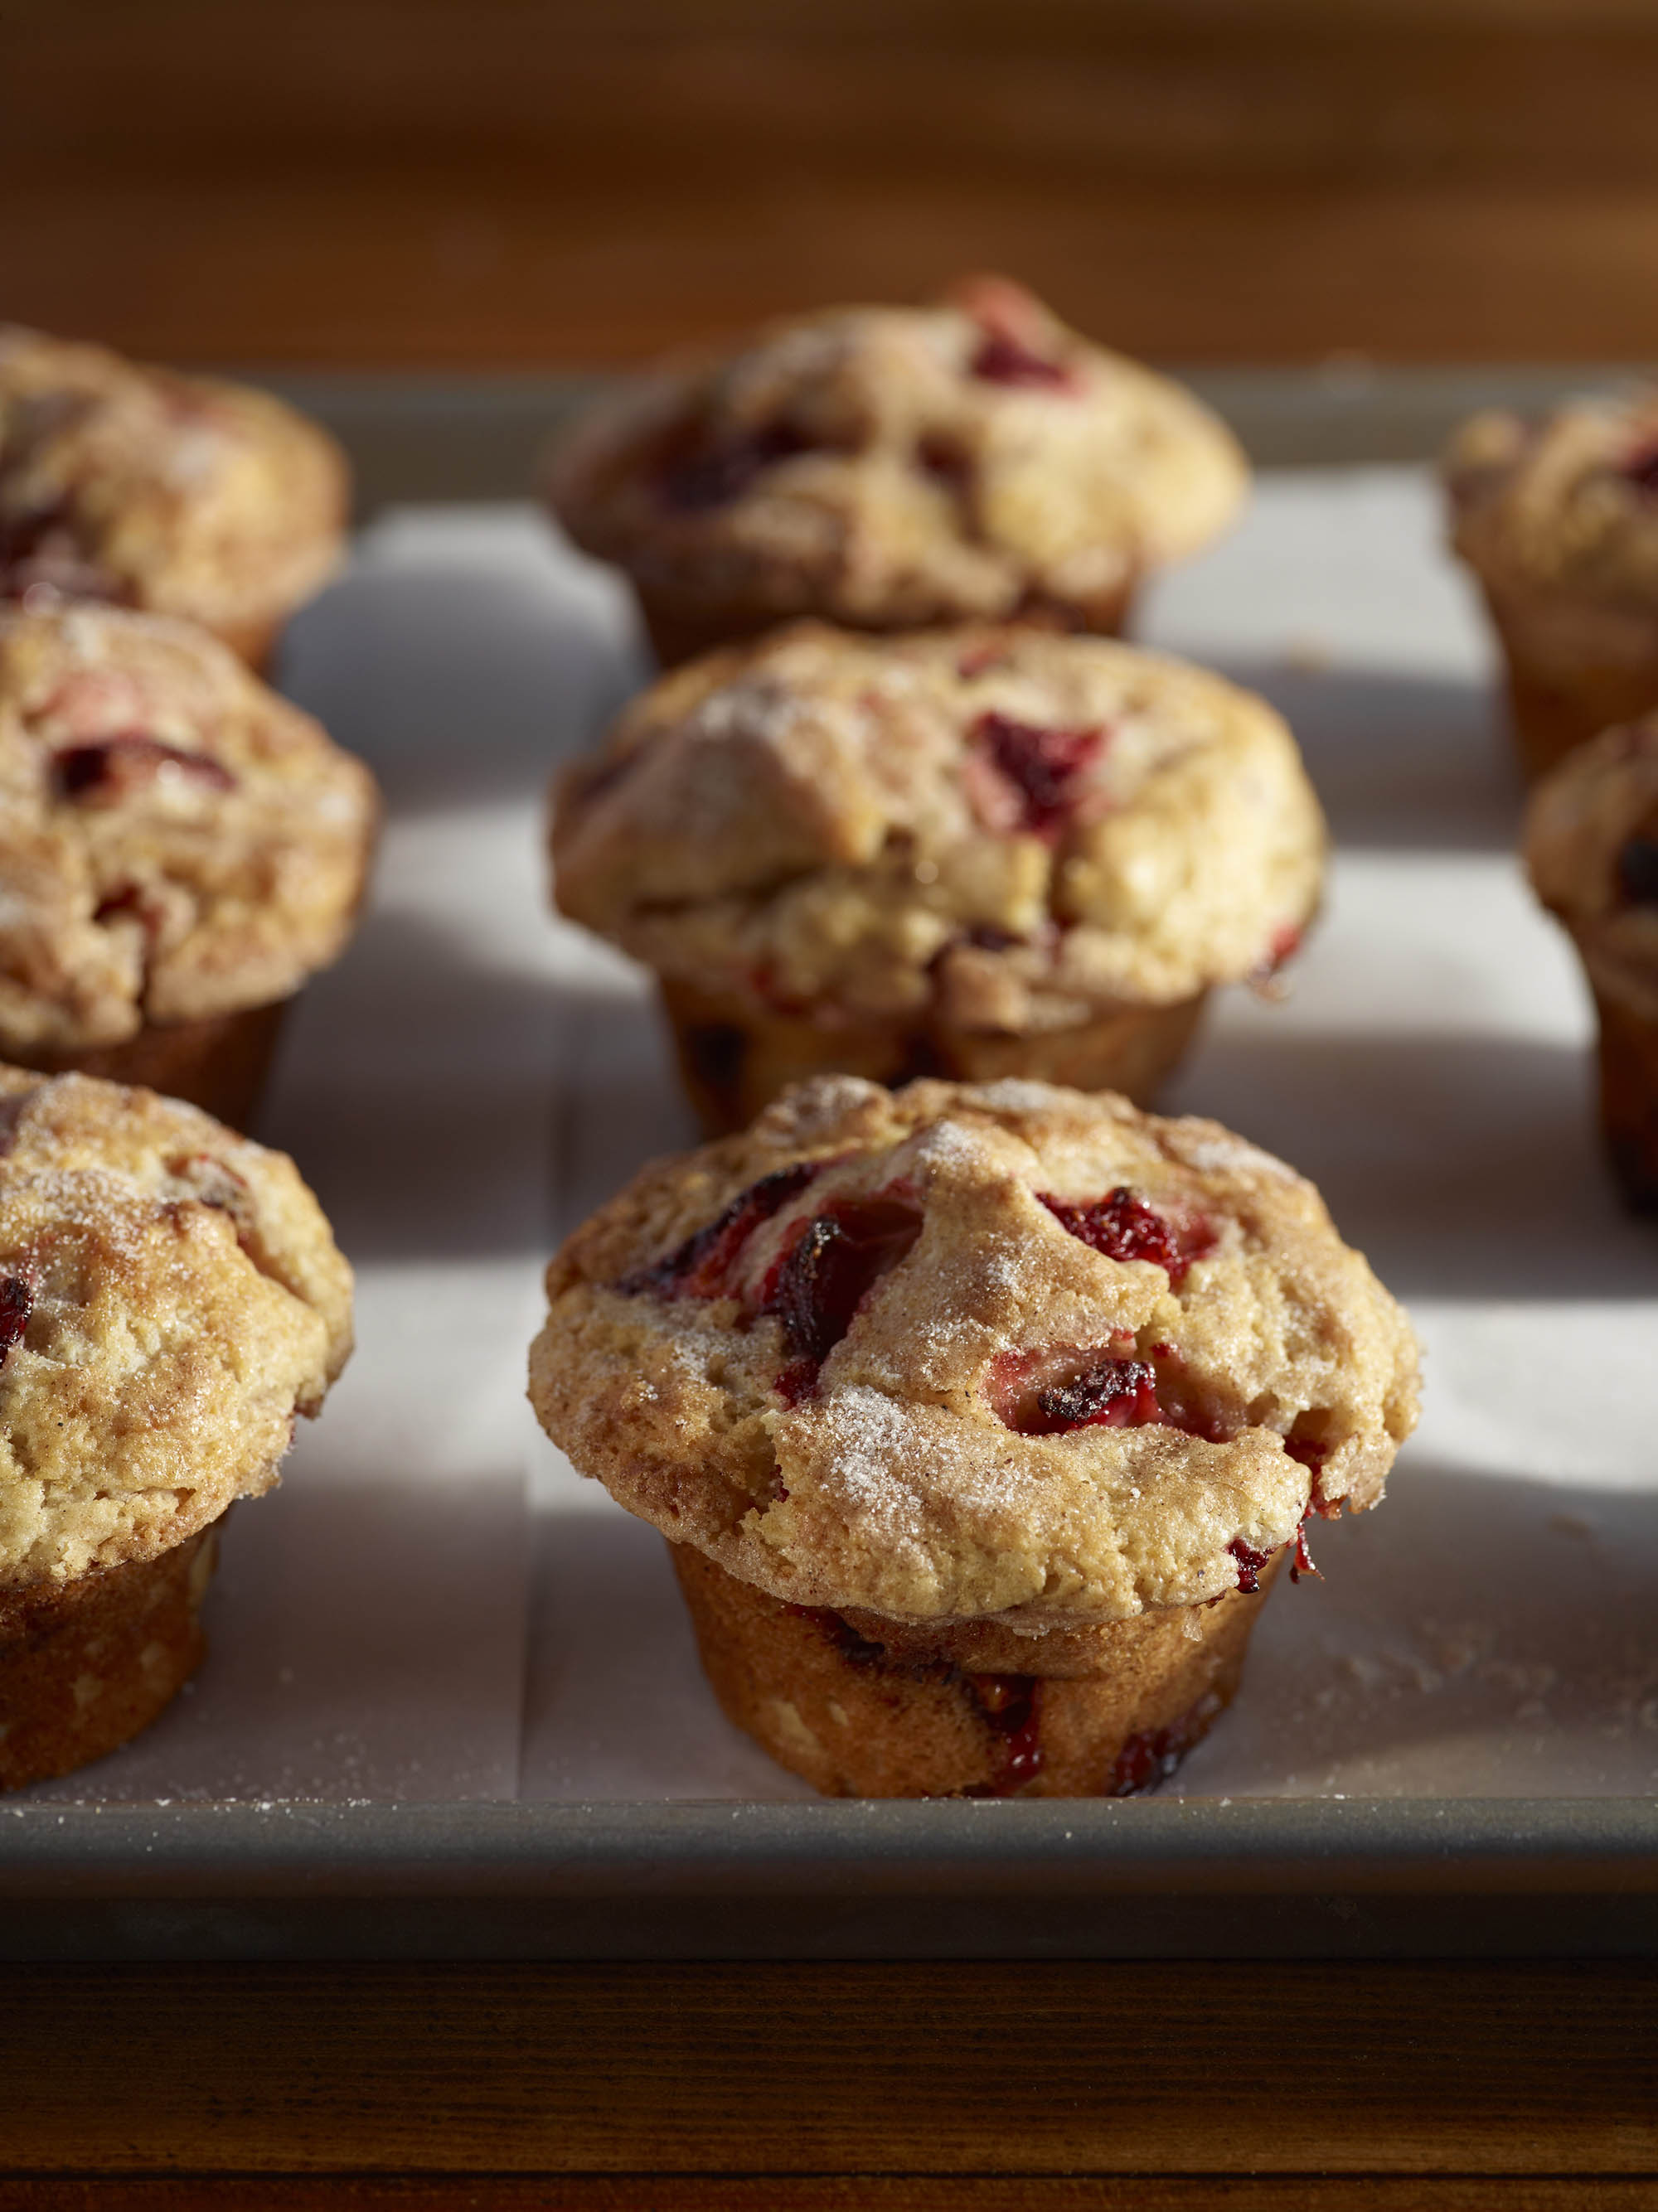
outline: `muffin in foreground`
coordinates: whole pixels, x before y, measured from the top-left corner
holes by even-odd
[[[1658,707],[1658,392],[1623,400],[1575,403],[1533,425],[1503,411],[1482,414],[1462,427],[1444,462],[1455,546],[1478,580],[1504,653],[1515,735],[1526,776],[1533,781],[1602,730]]]
[[[379,817],[371,775],[307,715],[269,690],[214,638],[184,623],[78,603],[36,611],[0,607],[0,1058],[53,1073],[70,1067],[184,1097],[239,1126],[247,1120],[269,1062],[285,1000],[344,947],[361,900]]]
[[[1307,1516],[1372,1506],[1416,1414],[1417,1353],[1407,1321],[1298,1175],[1210,1121],[1148,1117],[1124,1101],[1013,1080],[979,1088],[920,1081],[897,1094],[844,1077],[801,1085],[741,1135],[649,1167],[570,1239],[549,1268],[550,1317],[531,1351],[530,1395],[545,1428],[577,1468],[669,1538],[710,1679],[726,1712],[783,1764],[831,1795],[1128,1794],[1170,1773],[1231,1698],[1265,1592],[1283,1563],[1304,1569]]]
[[[343,455],[323,430],[266,392],[219,381],[135,365],[105,349],[0,324],[0,598],[90,598],[192,620],[211,630],[253,665],[262,665],[287,617],[324,582],[342,556],[350,488]]]
[[[155,1718],[196,1665],[203,1648],[197,1615],[212,1568],[217,1530],[232,1503],[271,1487],[299,1413],[314,1414],[350,1351],[351,1276],[320,1209],[288,1158],[241,1139],[192,1107],[75,1074],[50,1079],[0,1066],[0,1789],[64,1772],[113,1749]]]
[[[688,1090],[710,1134],[740,1127],[789,1083],[833,1070],[893,1084],[925,1074],[980,1081],[1016,1076],[1119,1091],[1144,1103],[1184,1049],[1213,986],[1270,973],[1293,952],[1320,900],[1325,825],[1288,728],[1265,702],[1206,672],[1113,642],[990,625],[877,641],[805,623],[679,670],[629,706],[599,751],[563,775],[552,832],[557,897],[564,911],[643,961],[657,974]]]
[[[1610,1161],[1624,1200],[1636,1211],[1658,1213],[1658,715],[1607,732],[1563,763],[1534,792],[1525,823],[1525,857],[1536,895],[1570,932],[1583,963],[1598,1012],[1600,1117]]]
[[[581,546],[629,574],[663,665],[802,615],[880,631],[1014,614],[1064,627],[1116,633],[1143,575],[1198,550],[1232,521],[1247,491],[1247,467],[1228,430],[1180,386],[1082,339],[1016,284],[982,277],[961,283],[936,307],[836,308],[767,325],[730,354],[663,368],[594,411],[554,457],[547,489],[553,512]]]

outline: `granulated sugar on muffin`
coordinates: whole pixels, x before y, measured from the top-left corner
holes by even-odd
[[[342,555],[349,487],[344,457],[324,431],[269,394],[229,383],[134,365],[102,349],[0,324],[0,597],[96,599],[192,620],[211,630],[254,665],[262,663],[283,621],[327,578]]]
[[[580,545],[629,572],[663,665],[802,615],[882,632],[982,617],[1016,616],[1110,633],[1120,629],[1136,586],[1147,573],[1197,550],[1233,520],[1247,490],[1247,467],[1231,434],[1183,387],[1074,334],[1023,289],[1003,279],[976,278],[929,308],[848,307],[777,321],[727,355],[661,370],[598,407],[555,456],[548,483],[552,509]]]
[[[992,626],[875,641],[808,623],[698,662],[661,682],[623,713],[600,750],[563,776],[552,835],[557,895],[564,912],[623,946],[658,974],[692,1097],[711,1131],[740,1126],[791,1080],[835,1067],[888,1082],[929,1073],[977,1081],[1022,1074],[1149,1097],[1189,1039],[1210,988],[1272,972],[1297,946],[1320,897],[1325,827],[1290,733],[1266,702],[1199,669],[1108,641]]]
[[[1259,1594],[1303,1545],[1307,1516],[1371,1506],[1416,1416],[1417,1352],[1408,1323],[1298,1175],[1210,1123],[1144,1116],[1124,1101],[1027,1084],[968,1087],[921,1081],[898,1094],[842,1078],[802,1085],[741,1135],[647,1170],[569,1242],[549,1271],[550,1318],[532,1353],[531,1395],[544,1425],[575,1464],[671,1539],[716,1686],[732,1717],[819,1787],[883,1794],[1015,1786],[1068,1794],[1136,1785],[1194,1742],[1232,1692]],[[1019,1708],[1027,1772],[1002,1772],[1000,1715]]]
[[[318,1206],[289,1160],[238,1137],[192,1107],[71,1073],[52,1079],[0,1066],[0,1787],[68,1770],[118,1744],[155,1717],[196,1663],[202,1644],[195,1618],[211,1566],[213,1531],[231,1504],[272,1486],[298,1413],[314,1414],[350,1350],[351,1277]]]
[[[379,800],[371,775],[307,715],[268,690],[216,641],[190,625],[95,605],[0,608],[0,1057],[50,1069],[75,1065],[96,1073],[152,1081],[241,1119],[213,1085],[225,1035],[206,1025],[278,1005],[341,951],[355,921],[378,823]]]

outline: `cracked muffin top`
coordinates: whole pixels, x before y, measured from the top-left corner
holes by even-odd
[[[295,607],[320,586],[339,559],[349,489],[343,456],[324,432],[273,397],[250,388],[132,364],[96,346],[58,340],[15,325],[0,325],[0,596],[19,596],[36,586],[188,617],[217,631],[255,630]]]
[[[190,625],[76,603],[40,611],[0,608],[0,1054],[80,1050],[122,1042],[143,1026],[234,1012],[282,999],[341,951],[359,902],[379,813],[374,779],[310,718],[259,684],[223,645]]]
[[[1524,834],[1526,865],[1538,897],[1573,931],[1596,977],[1649,1001],[1658,1016],[1658,715],[1612,729],[1574,751],[1538,787],[1528,805]]]
[[[675,671],[625,709],[601,749],[562,777],[552,836],[558,901],[564,911],[668,976],[789,1011],[825,1004],[875,1018],[932,1006],[957,1026],[1018,1032],[1071,1026],[1111,1005],[1174,1003],[1209,986],[1268,971],[1293,951],[1320,896],[1325,825],[1288,728],[1264,702],[1204,672],[1108,641],[986,627],[876,641],[805,623]]]
[[[0,1589],[68,1579],[89,1569],[153,1558],[207,1526],[237,1498],[269,1489],[291,1439],[295,1413],[314,1413],[350,1351],[351,1276],[318,1205],[288,1158],[236,1136],[196,1108],[79,1075],[45,1079],[0,1066]]]
[[[770,619],[813,613],[854,626],[888,629],[1048,608],[1086,626],[1113,627],[1117,601],[1143,570],[1194,552],[1232,520],[1247,491],[1247,467],[1229,431],[1182,386],[1078,337],[1018,285],[988,277],[960,283],[941,305],[926,308],[843,307],[771,324],[728,356],[664,368],[594,411],[553,459],[550,503],[580,545],[688,604],[741,603]]]
[[[1573,402],[1534,424],[1505,410],[1484,412],[1461,426],[1442,465],[1452,508],[1454,544],[1496,592],[1554,592],[1658,618],[1658,392],[1624,398]]]
[[[571,1237],[549,1268],[550,1316],[531,1353],[531,1399],[551,1437],[629,1509],[742,1578],[789,1601],[931,1623],[989,1620],[1034,1633],[1203,1601],[1253,1581],[1266,1556],[1296,1540],[1308,1511],[1370,1506],[1416,1417],[1417,1352],[1405,1315],[1335,1232],[1316,1191],[1283,1164],[1207,1121],[1148,1116],[1116,1097],[1020,1082],[972,1087],[920,1081],[895,1094],[851,1078],[822,1078],[791,1091],[742,1135],[650,1166]]]

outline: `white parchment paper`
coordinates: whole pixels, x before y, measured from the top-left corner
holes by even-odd
[[[660,1540],[576,1477],[534,1428],[521,1382],[550,1243],[651,1154],[691,1140],[646,989],[627,966],[546,914],[539,804],[553,757],[581,744],[642,672],[625,600],[610,580],[560,550],[527,509],[395,514],[368,535],[351,576],[306,615],[291,641],[287,683],[381,775],[392,811],[373,908],[349,959],[305,996],[262,1133],[300,1158],[359,1268],[360,1352],[275,1496],[237,1509],[210,1613],[214,1650],[192,1691],[139,1744],[38,1796],[785,1798],[811,1795],[725,1723],[702,1681]],[[1143,635],[1260,688],[1291,718],[1339,846],[1328,910],[1281,1006],[1233,994],[1167,1102],[1227,1121],[1317,1179],[1342,1230],[1411,1306],[1427,1348],[1428,1413],[1377,1513],[1314,1532],[1324,1581],[1281,1587],[1262,1621],[1237,1705],[1172,1786],[1188,1794],[1647,1794],[1658,1780],[1658,1233],[1619,1214],[1597,1161],[1588,1103],[1588,1006],[1569,947],[1533,904],[1511,855],[1520,793],[1494,729],[1487,649],[1468,594],[1440,550],[1432,488],[1414,471],[1378,471],[1269,477],[1239,533],[1154,595]]]

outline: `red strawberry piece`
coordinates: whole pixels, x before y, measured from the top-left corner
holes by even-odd
[[[1044,836],[1057,836],[1076,803],[1079,781],[1098,760],[1106,741],[1103,729],[1055,729],[1025,724],[994,710],[980,714],[969,731],[969,743],[1017,797],[1014,827]]]
[[[1119,1186],[1100,1200],[1075,1202],[1038,1193],[1040,1200],[1068,1231],[1109,1259],[1119,1261],[1143,1260],[1164,1267],[1172,1285],[1182,1281],[1191,1265],[1213,1248],[1216,1232],[1205,1220],[1176,1223],[1125,1186]]]
[[[771,1267],[760,1294],[759,1312],[777,1316],[796,1367],[783,1370],[791,1402],[808,1395],[824,1359],[848,1332],[859,1307],[877,1282],[901,1261],[919,1236],[922,1217],[913,1203],[888,1197],[844,1200],[810,1220]]]
[[[715,1298],[731,1294],[731,1272],[748,1237],[812,1180],[819,1170],[815,1163],[803,1163],[771,1173],[739,1194],[715,1219],[662,1258],[621,1279],[614,1287],[626,1295],[652,1294],[665,1297]]]
[[[208,788],[226,792],[235,787],[236,777],[211,755],[180,749],[138,732],[127,732],[94,743],[73,745],[57,750],[52,762],[54,781],[60,797],[83,804],[115,805],[151,784],[164,773],[177,773]]]

